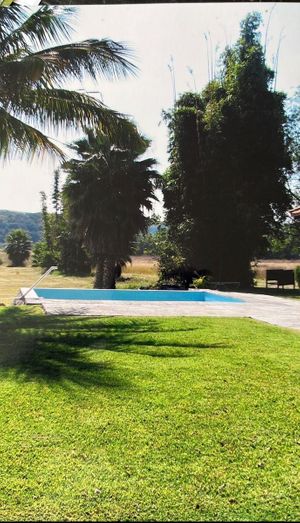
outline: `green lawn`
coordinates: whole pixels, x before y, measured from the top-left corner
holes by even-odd
[[[299,482],[299,392],[300,334],[246,319],[204,318],[80,318],[43,316],[37,308],[6,308],[0,311],[0,352],[2,360],[0,390],[1,459],[0,476],[0,520],[145,521],[196,520],[205,521],[298,521],[300,516]]]

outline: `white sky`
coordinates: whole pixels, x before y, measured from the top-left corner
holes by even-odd
[[[120,81],[110,82],[101,80],[96,84],[89,83],[79,86],[94,91],[100,91],[103,100],[108,106],[132,116],[141,131],[153,141],[149,154],[159,160],[159,169],[162,173],[167,165],[167,129],[161,119],[161,113],[173,105],[173,90],[169,66],[171,55],[174,61],[176,88],[177,95],[187,90],[202,89],[208,81],[205,33],[210,32],[213,48],[218,46],[222,52],[226,44],[234,44],[239,34],[239,25],[241,20],[248,12],[256,10],[263,14],[264,24],[261,29],[263,41],[271,8],[275,4],[255,2],[246,3],[217,3],[125,5],[99,5],[78,7],[77,19],[72,40],[109,37],[115,40],[127,42],[134,50],[140,71],[137,78],[130,78]],[[0,209],[34,212],[40,211],[40,191],[45,191],[50,197],[53,183],[53,172],[57,164],[45,156],[44,159],[29,164],[24,160],[15,160],[1,166],[0,181]],[[280,49],[277,88],[291,95],[300,82],[300,3],[277,3],[273,11],[268,32],[267,58],[270,65],[276,52],[281,33],[282,37]],[[157,206],[156,211],[160,212],[161,206]],[[65,136],[54,136],[63,140]],[[193,75],[189,72],[188,68],[193,69]]]

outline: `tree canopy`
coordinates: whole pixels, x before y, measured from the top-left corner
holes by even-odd
[[[207,85],[201,93],[186,93],[181,96],[171,111],[165,115],[169,128],[170,167],[165,174],[164,193],[170,240],[179,246],[185,263],[198,268],[211,270],[216,281],[238,281],[247,287],[251,282],[250,262],[265,245],[267,236],[283,220],[291,202],[291,197],[287,188],[287,182],[292,166],[286,131],[286,115],[284,109],[285,94],[273,90],[274,74],[266,64],[259,33],[260,15],[252,12],[242,21],[240,37],[234,46],[225,50],[219,75]]]
[[[143,210],[152,210],[152,200],[156,199],[154,191],[159,178],[158,174],[154,168],[156,161],[152,158],[142,158],[149,145],[149,141],[140,136],[132,126],[132,133],[128,135],[126,140],[113,141],[107,136],[102,133],[87,130],[87,137],[74,143],[74,149],[79,159],[73,159],[63,164],[63,169],[69,174],[63,190],[65,198],[65,205],[74,230],[82,242],[96,267],[95,288],[113,288],[115,284],[116,267],[128,260],[136,233],[145,230],[148,222]]]

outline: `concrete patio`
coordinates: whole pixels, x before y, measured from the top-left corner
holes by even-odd
[[[59,315],[106,316],[204,316],[227,317],[248,317],[282,327],[300,330],[300,299],[292,299],[282,298],[266,295],[250,294],[234,292],[226,293],[215,291],[213,293],[222,295],[226,294],[243,300],[243,303],[205,302],[176,302],[114,301],[96,301],[44,300],[40,302],[46,314]]]

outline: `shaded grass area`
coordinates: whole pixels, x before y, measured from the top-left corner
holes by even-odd
[[[2,308],[0,315],[0,352],[2,360],[0,390],[1,412],[0,520],[68,520],[217,521],[298,520],[300,515],[299,496],[299,393],[300,337],[298,333],[265,325],[251,320],[230,318],[78,318],[40,315],[38,307]]]

